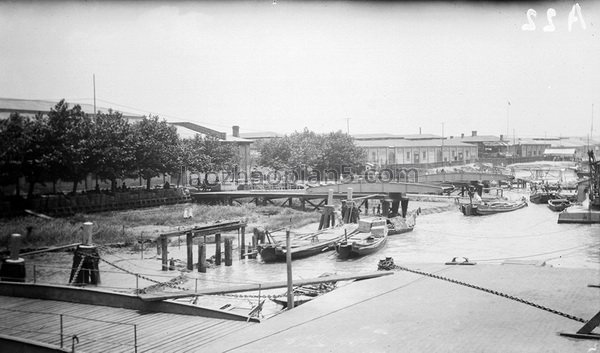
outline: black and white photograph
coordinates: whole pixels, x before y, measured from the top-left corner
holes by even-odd
[[[600,1],[308,1],[274,0],[202,1],[0,0],[0,352],[22,353],[79,352],[515,352],[600,353]]]

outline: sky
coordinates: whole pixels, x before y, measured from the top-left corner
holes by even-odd
[[[286,134],[306,128],[318,132],[343,131],[352,134],[375,133],[410,134],[424,133],[449,136],[469,135],[476,129],[479,135],[538,136],[600,136],[600,41],[598,28],[600,2],[578,1],[579,9],[569,31],[569,15],[576,3],[572,1],[538,2],[337,2],[267,1],[204,2],[142,1],[129,2],[59,1],[0,1],[0,97],[9,98],[66,100],[71,103],[93,103],[95,85],[97,105],[127,112],[157,115],[169,121],[190,121],[230,134],[232,125],[239,125],[241,132],[273,131]],[[530,17],[536,29],[524,30],[530,8],[538,14]],[[554,31],[544,31],[551,10]]]

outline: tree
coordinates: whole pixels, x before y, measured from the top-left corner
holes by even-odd
[[[260,154],[258,162],[261,166],[277,169],[289,169],[292,167],[290,162],[292,154],[292,143],[289,136],[286,136],[269,140],[270,141],[261,142],[258,147]]]
[[[287,136],[262,143],[259,147],[260,155],[259,163],[263,166],[278,169],[284,168],[297,170],[301,175],[305,173],[308,168],[322,172],[333,169],[341,173],[344,166],[356,166],[364,163],[366,155],[364,150],[356,145],[351,137],[339,131],[326,134],[318,134],[305,128],[302,132],[296,132]]]
[[[315,165],[317,169],[322,170],[334,169],[341,172],[342,166],[351,166],[353,167],[364,164],[366,159],[366,151],[362,148],[355,145],[352,137],[340,131],[329,133],[323,140],[319,157]]]
[[[132,125],[132,139],[134,155],[134,165],[138,171],[138,175],[146,180],[147,184],[147,189],[151,189],[151,178],[158,176],[162,173],[168,173],[177,169],[178,163],[179,141],[175,127],[167,124],[165,120],[159,121],[158,116],[152,116],[148,118],[144,117],[141,121]]]
[[[135,169],[134,165],[135,157],[132,138],[131,126],[121,113],[109,110],[107,114],[102,113],[98,113],[94,120],[94,133],[91,141],[93,146],[92,155],[92,159],[94,162],[94,171],[98,177],[111,181],[111,188],[113,192],[117,189],[117,179],[121,179],[135,175]]]
[[[48,159],[50,168],[53,169],[53,174],[60,173],[63,179],[68,180],[73,182],[73,193],[76,193],[78,182],[85,178],[90,171],[94,169],[92,155],[93,146],[91,140],[93,131],[92,126],[92,120],[82,111],[80,105],[75,105],[72,109],[63,99],[48,113],[48,128],[47,143],[53,146],[53,150]]]
[[[27,146],[30,142],[27,135],[28,125],[27,119],[21,116],[17,113],[12,113],[7,120],[0,120],[0,184],[7,185],[15,184],[16,195],[20,196],[20,185],[19,180],[23,175],[23,163],[26,158],[25,153]]]

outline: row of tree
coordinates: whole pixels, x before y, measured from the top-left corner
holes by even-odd
[[[101,179],[111,181],[113,190],[117,188],[117,179],[137,177],[145,178],[149,189],[151,177],[180,170],[181,166],[198,171],[205,171],[223,168],[224,165],[236,163],[237,154],[234,146],[210,137],[203,138],[198,136],[192,139],[179,139],[176,128],[156,116],[146,117],[132,124],[118,112],[99,113],[95,116],[87,115],[78,104],[70,108],[68,103],[62,100],[47,114],[38,114],[33,117],[24,116],[13,112],[8,119],[0,120],[0,185],[16,185],[16,194],[20,195],[19,184],[20,178],[24,177],[29,185],[28,195],[32,196],[35,184],[63,180],[73,182],[73,193],[77,190],[78,183],[92,173]]]
[[[259,165],[280,170],[296,170],[301,174],[308,170],[317,170],[321,172],[329,170],[336,170],[340,176],[344,167],[352,167],[355,171],[365,164],[367,154],[363,148],[356,146],[352,137],[340,131],[323,134],[318,134],[305,128],[302,132],[296,132],[290,135],[285,135],[284,137],[263,142],[259,147],[260,155]]]
[[[15,185],[17,195],[21,194],[19,181],[24,177],[29,186],[28,195],[32,196],[36,184],[50,182],[54,184],[60,180],[73,182],[73,193],[77,190],[77,185],[91,173],[100,179],[111,181],[113,192],[117,187],[117,179],[144,178],[149,190],[151,178],[161,175],[177,173],[183,167],[196,172],[219,171],[240,163],[236,146],[211,137],[197,137],[190,139],[180,139],[174,126],[153,115],[131,123],[118,112],[99,113],[94,116],[86,114],[78,104],[72,107],[62,99],[49,113],[25,116],[13,112],[8,119],[0,120],[0,185]],[[304,131],[259,143],[260,166],[273,169],[297,171],[304,177],[303,172],[313,169],[323,171],[332,169],[339,170],[343,166],[359,166],[365,162],[365,151],[354,144],[353,139],[340,131],[321,135],[304,128]]]

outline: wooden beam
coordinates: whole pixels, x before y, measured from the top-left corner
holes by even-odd
[[[60,246],[52,247],[45,249],[38,250],[18,254],[22,257],[23,256],[28,256],[58,250],[75,247],[76,247],[82,244],[80,243],[75,243],[71,244],[65,245]]]
[[[285,288],[287,285],[287,281],[259,284],[250,284],[241,286],[216,288],[210,289],[204,289],[196,292],[192,291],[184,291],[177,293],[149,294],[140,294],[139,297],[145,301],[156,301],[188,297],[202,295],[214,295],[232,293],[263,290],[281,288]],[[394,272],[377,271],[358,275],[335,275],[331,276],[314,278],[310,279],[294,280],[292,285],[298,286],[321,283],[354,280],[358,280],[374,278],[394,274]]]

